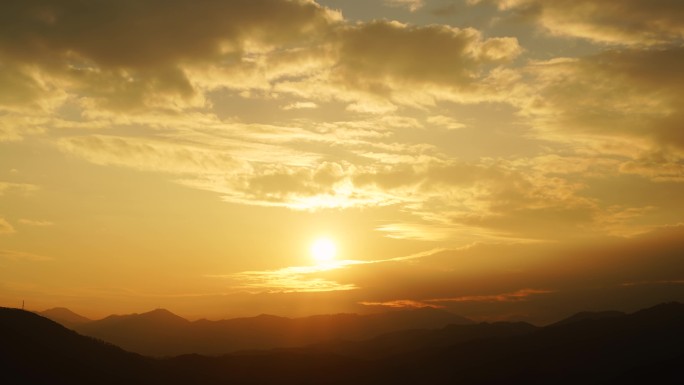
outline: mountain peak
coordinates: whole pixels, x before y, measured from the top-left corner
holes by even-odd
[[[184,318],[177,315],[166,309],[158,308],[151,311],[144,313],[138,314],[136,318],[147,319],[158,321],[163,321],[161,320],[172,322],[190,322]]]
[[[57,307],[49,309],[36,313],[42,316],[65,326],[70,327],[77,325],[83,324],[91,321],[91,320],[74,312],[69,309],[62,307]]]

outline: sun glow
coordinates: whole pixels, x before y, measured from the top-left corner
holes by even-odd
[[[332,262],[336,256],[336,246],[334,242],[327,238],[319,238],[313,242],[310,249],[312,257],[316,263],[320,264],[324,264]]]

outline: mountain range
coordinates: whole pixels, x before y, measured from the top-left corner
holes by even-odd
[[[301,347],[241,352],[212,357],[193,354],[167,358],[151,358],[125,351],[111,344],[78,333],[37,314],[16,309],[0,308],[0,369],[4,384],[201,384],[205,385],[222,384],[462,384],[466,385],[523,384],[681,384],[684,353],[684,304],[665,303],[630,314],[602,313],[583,313],[543,328],[523,323],[489,323],[454,325],[433,329],[395,331],[365,340],[323,342]]]
[[[202,320],[191,322],[164,309],[159,309],[141,314],[113,315],[100,320],[91,321],[65,309],[50,309],[40,314],[82,334],[103,340],[133,352],[151,356],[174,356],[194,353],[206,355],[218,355],[243,350],[294,347],[334,340],[359,340],[371,338],[381,334],[408,329],[433,329],[452,324],[473,324],[472,320],[438,309],[426,308],[413,310],[405,310],[366,315],[350,314],[320,315],[294,319],[269,315],[216,321]]]

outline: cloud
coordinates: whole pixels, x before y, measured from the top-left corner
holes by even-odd
[[[380,114],[396,111],[401,106],[426,107],[442,100],[473,102],[500,99],[499,78],[493,75],[495,67],[508,63],[523,51],[514,37],[485,38],[480,31],[443,26],[412,26],[390,21],[377,21],[353,24],[342,19],[340,13],[306,0],[202,1],[175,0],[163,3],[157,0],[141,4],[132,0],[87,4],[72,0],[55,4],[39,0],[31,0],[14,5],[0,4],[0,14],[14,16],[2,20],[0,35],[13,37],[0,40],[0,86],[0,141],[13,141],[59,127],[102,128],[146,118],[151,126],[153,119],[181,119],[181,115],[204,113],[215,108],[217,93],[234,92],[242,98],[285,100],[284,110],[309,108],[329,102],[344,102],[350,112]],[[106,48],[101,43],[101,36],[111,36]],[[68,120],[66,110],[74,111]],[[294,103],[292,97],[305,100]]]
[[[12,28],[13,39],[0,40],[0,51],[3,55],[4,77],[0,77],[0,107],[22,113],[2,117],[0,128],[2,140],[16,140],[29,133],[32,126],[18,126],[9,119],[19,118],[32,110],[41,111],[43,120],[68,102],[80,110],[81,119],[106,117],[107,113],[146,114],[153,112],[171,114],[190,109],[212,108],[211,92],[224,89],[243,91],[263,96],[285,94],[318,101],[339,100],[346,102],[350,111],[385,112],[395,110],[395,105],[428,105],[443,99],[481,99],[475,89],[488,66],[506,63],[522,52],[516,39],[508,37],[484,38],[478,30],[440,26],[415,27],[388,21],[353,24],[345,23],[339,14],[309,1],[262,0],[227,2],[204,0],[199,3],[182,0],[167,2],[158,10],[155,1],[140,5],[133,1],[105,3],[96,6],[72,1],[56,4],[33,0],[11,7],[15,17],[3,24],[3,28]],[[288,103],[284,109],[311,108],[313,102]],[[101,46],[99,36],[113,36],[106,49]]]
[[[383,96],[399,104],[432,104],[434,99],[445,98],[444,93],[464,94],[466,98],[475,91],[484,66],[504,63],[516,57],[522,51],[516,39],[508,37],[484,39],[479,31],[469,28],[461,29],[440,25],[423,26],[417,27],[389,21],[375,21],[345,28],[339,38],[339,55],[332,77],[333,81],[350,90]],[[424,100],[416,99],[415,90],[418,85],[423,95]]]
[[[585,0],[560,0],[554,1],[532,0],[495,0],[501,10],[513,10],[536,21],[552,34],[584,38],[602,43],[638,46],[647,46],[674,43],[681,43],[684,38],[684,27],[681,22],[684,12],[684,7],[679,0],[665,0],[654,3],[649,3],[638,0],[605,0],[601,1]]]
[[[240,167],[240,162],[220,151],[190,145],[186,145],[163,141],[157,141],[148,139],[95,135],[75,137],[61,139],[58,144],[61,149],[68,153],[79,156],[95,164],[104,165],[124,166],[146,171],[154,171],[178,174],[184,174],[188,173],[199,174],[222,172]]]
[[[529,243],[480,243],[454,250],[441,250],[413,260],[352,266],[334,276],[359,286],[355,296],[361,305],[394,307],[439,306],[456,313],[482,320],[514,310],[518,315],[534,313],[549,322],[577,311],[576,304],[597,308],[618,304],[638,308],[628,297],[646,306],[649,302],[675,300],[681,296],[681,283],[684,278],[684,263],[679,256],[684,247],[682,225],[659,229],[629,238],[599,236],[582,240]]]
[[[0,40],[0,49],[8,75],[0,79],[12,92],[0,97],[6,114],[0,115],[0,138],[14,141],[31,132],[66,129],[79,133],[58,139],[59,149],[95,164],[164,173],[185,186],[217,192],[227,202],[305,210],[359,207],[393,207],[408,214],[404,221],[390,220],[377,228],[392,237],[442,241],[468,234],[479,239],[550,239],[621,227],[629,227],[624,214],[652,204],[629,205],[603,201],[592,195],[592,179],[596,175],[635,175],[665,183],[682,180],[683,140],[677,128],[683,120],[678,69],[681,48],[610,51],[583,58],[532,62],[521,69],[507,68],[524,51],[515,37],[489,37],[480,30],[442,25],[412,25],[386,20],[353,23],[343,20],[340,14],[310,1],[265,0],[225,2],[207,0],[197,3],[175,0],[156,10],[157,1],[141,5],[129,0],[98,6],[72,1],[54,4],[34,0],[11,6],[18,17],[1,28],[15,28],[16,40]],[[541,154],[525,158],[458,160],[446,143],[416,143],[408,130],[471,130],[438,106],[445,101],[459,103],[510,103],[532,125],[536,138],[552,145]],[[236,97],[242,103],[270,102],[274,115],[262,118],[279,124],[247,124],[234,117],[217,117],[222,96]],[[319,122],[315,118],[283,122],[284,110],[319,108],[322,114],[333,105],[352,120]],[[114,35],[110,48],[103,49],[97,36]],[[87,129],[115,128],[106,135],[85,133]],[[560,148],[573,148],[554,158],[551,153]],[[523,3],[510,2],[507,7],[523,8]],[[30,114],[32,102],[43,106]],[[618,227],[610,215],[625,221]],[[653,62],[661,64],[657,71],[648,66]]]
[[[439,226],[434,224],[418,223],[389,223],[383,225],[377,226],[375,230],[386,234],[386,237],[398,239],[407,239],[429,241],[441,241],[458,239],[458,235],[465,230],[456,226]]]
[[[427,118],[427,122],[436,126],[443,127],[450,130],[456,130],[461,129],[466,127],[465,125],[450,117],[441,115],[435,115]]]
[[[14,261],[24,260],[31,261],[46,261],[53,260],[53,258],[41,255],[26,252],[9,250],[0,250],[0,259],[4,259]]]
[[[650,285],[684,285],[684,280],[660,280],[658,281],[644,281],[626,282],[621,284],[621,286],[625,286],[629,287],[633,286]]]
[[[317,104],[313,102],[296,102],[287,105],[282,108],[285,110],[289,110],[308,109],[313,109],[318,108]]]
[[[44,220],[39,220],[23,219],[19,219],[19,223],[30,226],[44,227],[49,226],[53,226],[54,224],[53,222]]]
[[[555,292],[551,290],[531,289],[522,289],[512,292],[498,294],[476,295],[471,295],[447,298],[438,298],[415,300],[408,299],[377,302],[363,301],[358,303],[365,306],[377,306],[397,308],[424,308],[428,307],[439,308],[446,308],[439,303],[458,302],[511,302],[526,301],[531,295],[547,294]]]
[[[383,0],[385,5],[392,7],[403,7],[408,9],[409,11],[414,12],[421,8],[425,5],[424,0]]]
[[[527,289],[522,289],[512,292],[498,294],[476,295],[471,295],[447,298],[438,298],[423,300],[426,302],[434,302],[438,303],[451,302],[511,302],[522,301],[533,295],[546,294],[553,293],[553,290],[533,289],[525,288]]]
[[[327,265],[315,266],[289,267],[275,270],[259,271],[250,271],[242,272],[225,276],[217,276],[220,278],[227,278],[235,282],[231,289],[236,290],[245,290],[249,292],[260,293],[260,292],[273,293],[319,292],[338,291],[342,291],[358,289],[357,285],[351,284],[343,284],[333,280],[317,277],[316,275],[327,271],[344,267],[345,263],[336,263]]]
[[[174,140],[96,135],[63,138],[58,143],[62,150],[96,164],[128,167],[140,170],[166,173],[179,183],[190,187],[217,192],[226,201],[243,204],[283,207],[299,210],[335,208],[396,206],[404,208],[415,215],[413,222],[385,224],[376,228],[392,237],[430,240],[465,239],[465,235],[487,238],[547,238],[594,229],[596,216],[602,210],[595,201],[581,195],[584,185],[558,175],[548,175],[558,170],[530,170],[530,163],[488,159],[475,162],[453,161],[438,154],[431,155],[430,146],[374,143],[362,136],[347,138],[339,144],[330,144],[331,137],[307,128],[255,126],[215,122],[217,129],[193,129],[188,137],[183,130]],[[353,163],[326,154],[331,145],[352,154]],[[402,127],[413,127],[417,120],[387,120],[386,116],[377,122]],[[303,143],[324,145],[319,152],[304,153],[295,149]]]
[[[412,300],[394,300],[390,301],[378,302],[367,301],[363,301],[359,302],[359,305],[376,307],[377,306],[383,307],[398,308],[443,308],[443,306],[433,304],[429,304],[424,302]]]
[[[38,186],[33,184],[19,183],[4,182],[0,182],[0,197],[6,194],[15,193],[25,195],[38,190],[39,188]]]
[[[0,235],[3,235],[12,234],[16,232],[15,228],[5,219],[4,218],[0,218]]]
[[[683,104],[679,91],[684,85],[684,78],[677,66],[684,58],[684,48],[667,49],[606,51],[589,57],[532,63],[526,70],[533,78],[528,90],[511,102],[521,107],[521,113],[528,117],[540,138],[570,145],[583,157],[592,156],[600,158],[604,165],[613,160],[615,172],[641,175],[655,180],[670,181],[681,180],[681,163],[684,152],[684,138],[679,128],[684,123]]]
[[[58,3],[36,0],[0,5],[0,52],[2,56],[0,82],[0,106],[29,105],[50,91],[66,90],[79,96],[81,105],[116,110],[141,110],[152,108],[168,110],[205,105],[206,100],[187,74],[188,66],[238,60],[250,52],[305,42],[341,19],[339,14],[306,0],[242,0],[226,2],[214,0],[190,1],[184,0],[139,2],[132,0],[86,3],[70,0]],[[101,44],[103,35],[107,37],[108,45]]]
[[[416,260],[438,252],[440,248],[427,251],[383,260],[336,260],[321,264],[306,266],[293,266],[273,270],[253,271],[248,271],[225,275],[210,275],[206,277],[226,279],[232,283],[231,290],[244,290],[254,293],[282,293],[343,291],[360,289],[360,287],[352,283],[341,283],[329,277],[337,271],[366,265],[392,263]]]
[[[19,4],[5,5],[2,35],[13,37],[2,40],[0,47],[18,58],[33,61],[44,59],[59,59],[65,55],[108,68],[153,68],[171,62],[201,60],[216,57],[226,50],[244,50],[244,40],[248,37],[262,44],[280,44],[300,38],[340,17],[310,1],[242,0],[227,2],[213,0],[191,1],[182,0],[137,2],[130,0],[93,4],[74,1],[65,1],[58,4],[37,0],[30,0]],[[106,46],[100,45],[100,36],[107,36],[111,39]],[[269,33],[278,28],[279,34]]]

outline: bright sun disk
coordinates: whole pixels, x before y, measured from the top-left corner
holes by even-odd
[[[311,246],[311,254],[314,260],[319,264],[331,262],[335,258],[336,254],[336,247],[334,243],[330,239],[324,238],[318,238]]]

